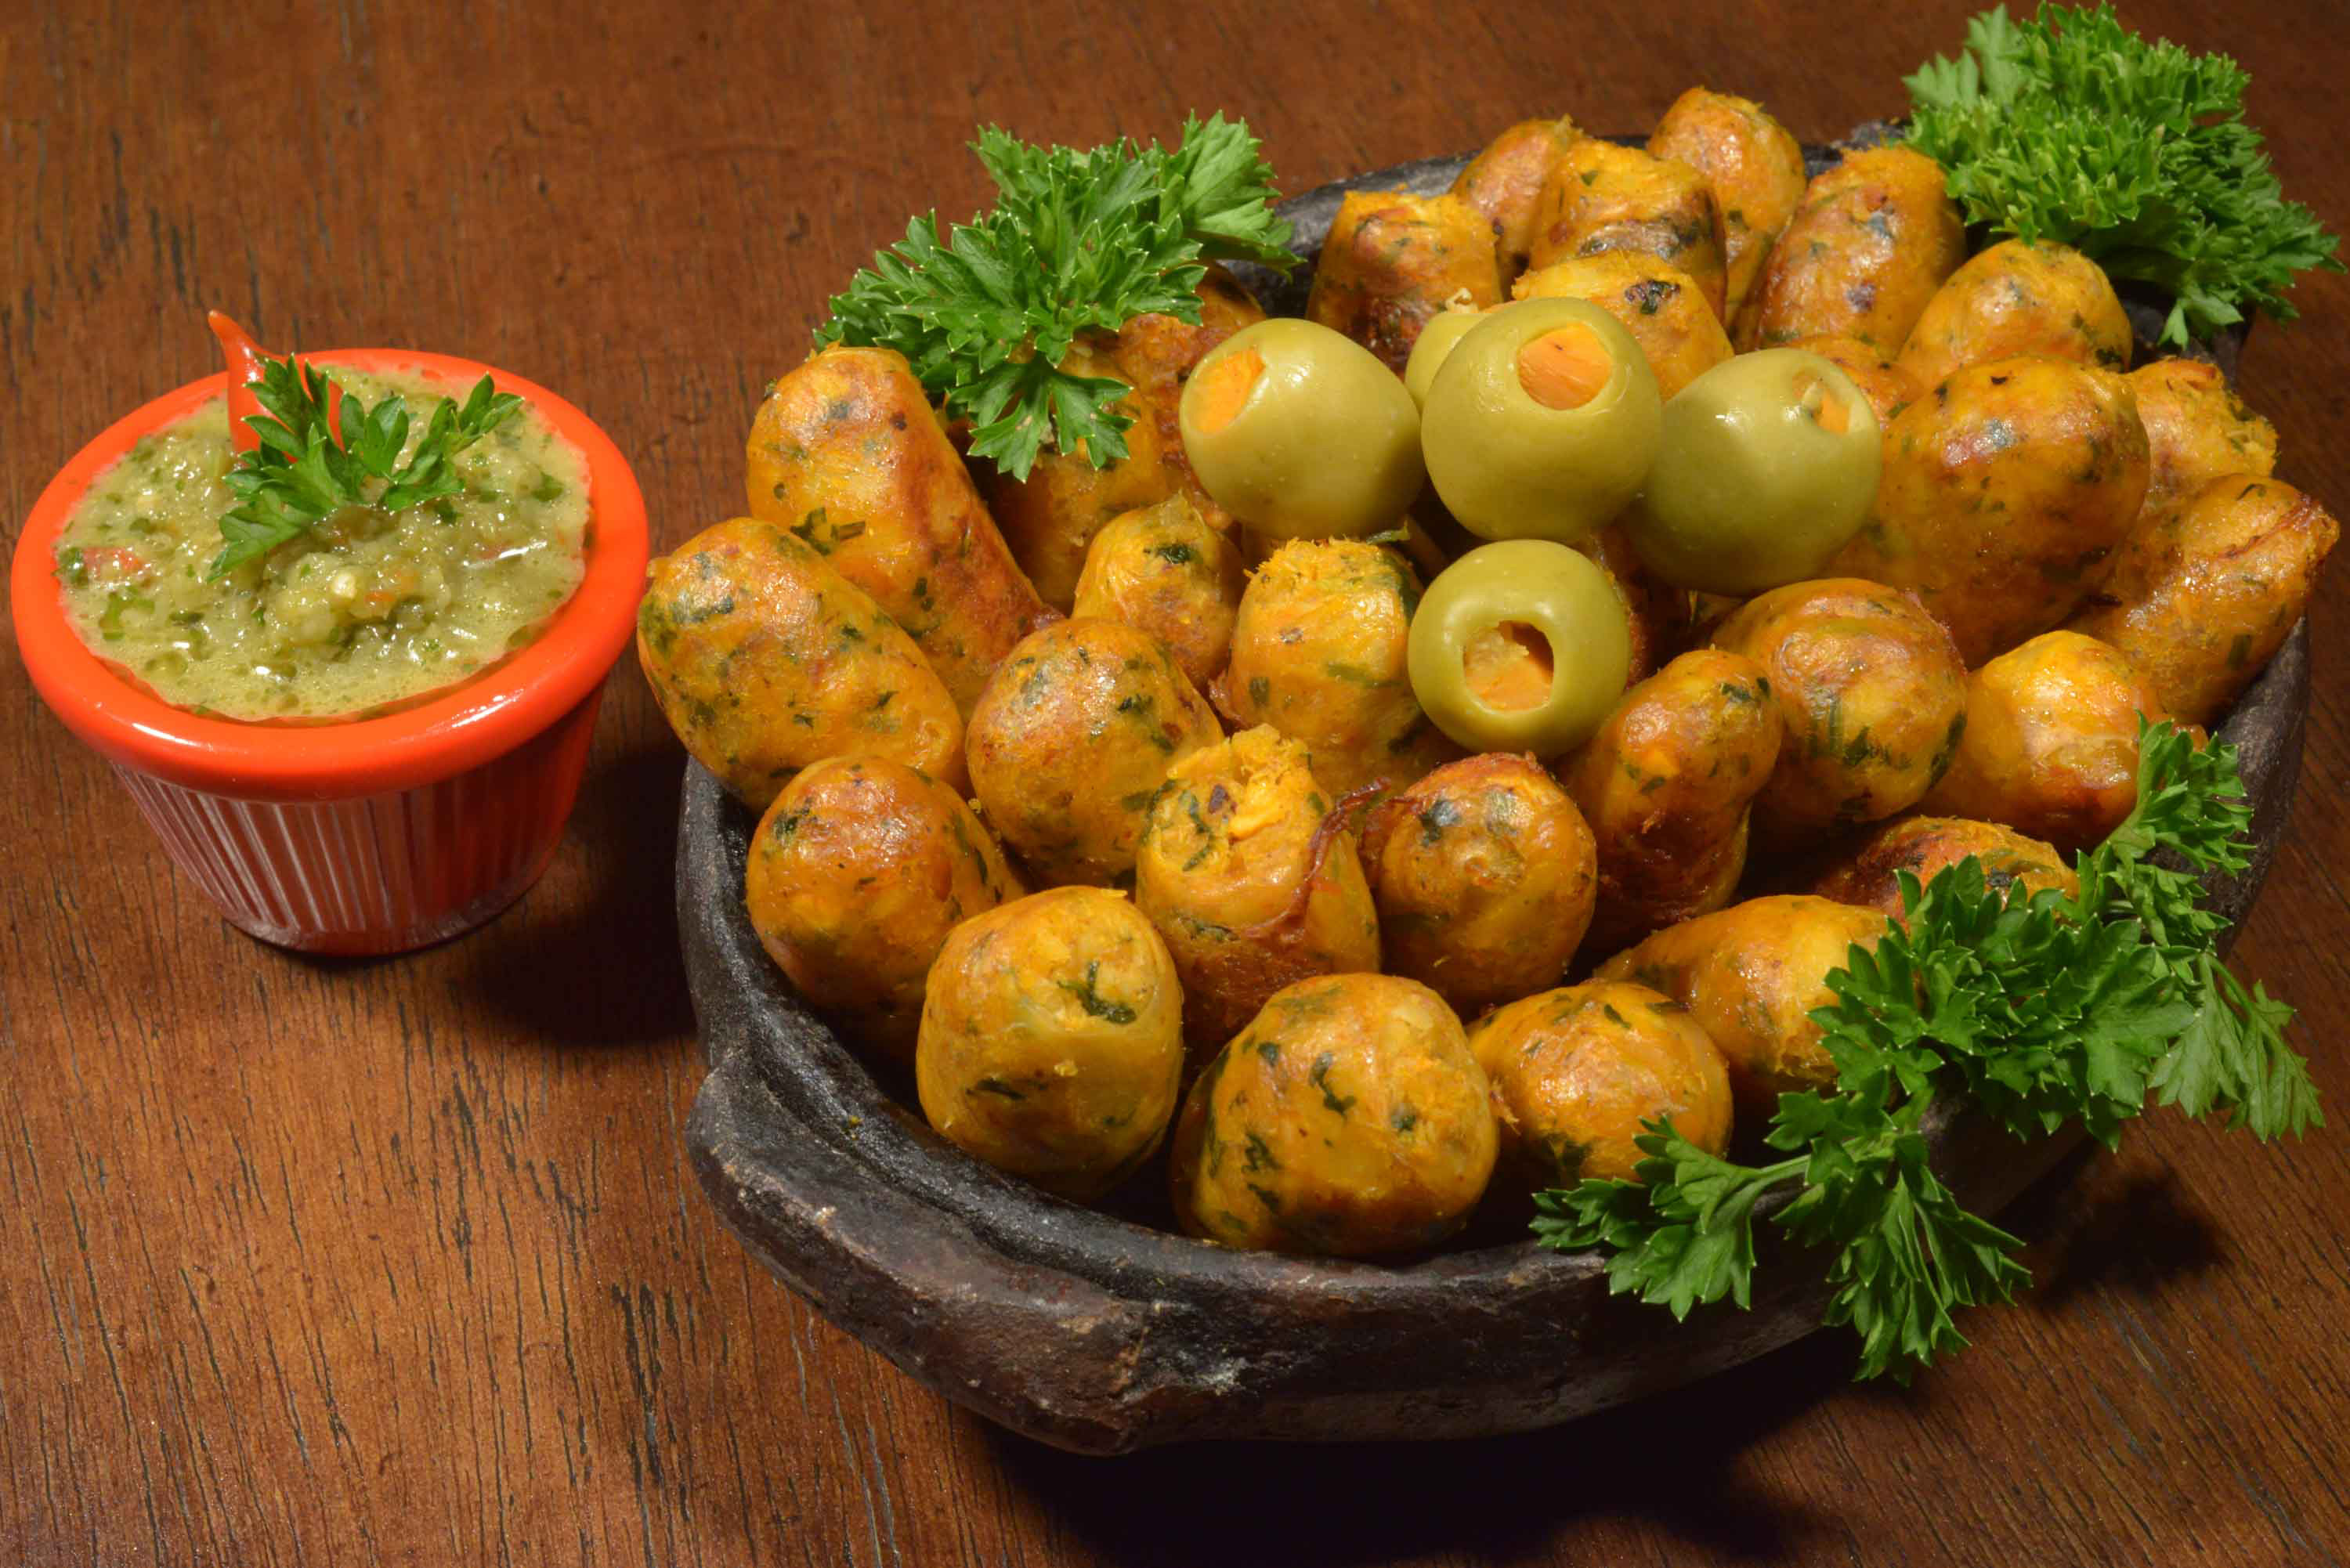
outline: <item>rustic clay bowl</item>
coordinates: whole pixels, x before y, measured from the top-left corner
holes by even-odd
[[[1732,1366],[1818,1328],[1825,1295],[1818,1264],[1790,1259],[1765,1226],[1752,1310],[1701,1308],[1686,1322],[1608,1293],[1600,1256],[1547,1251],[1517,1239],[1398,1267],[1231,1251],[1057,1199],[947,1147],[811,1013],[760,949],[741,898],[752,815],[689,764],[678,845],[678,912],[691,990],[711,1067],[685,1130],[699,1178],[727,1224],[762,1262],[827,1315],[926,1386],[1020,1433],[1070,1450],[1107,1453],[1199,1438],[1365,1439],[1472,1437],[1545,1427]],[[2255,861],[2242,877],[2212,883],[2213,906],[2241,919],[2263,880],[2294,789],[2309,694],[2306,626],[2298,628],[2220,732],[2238,747],[2255,812]],[[2068,1144],[2020,1145],[1980,1117],[1955,1110],[1930,1123],[1938,1168],[1974,1209],[1995,1211],[2056,1163]],[[1310,260],[1347,188],[1444,190],[1465,160],[1417,162],[1323,188],[1283,204]],[[1303,274],[1294,282],[1252,276],[1269,310],[1302,309]]]

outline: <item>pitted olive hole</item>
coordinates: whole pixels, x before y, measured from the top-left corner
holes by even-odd
[[[1823,430],[1832,434],[1843,434],[1849,428],[1850,413],[1846,401],[1821,378],[1807,371],[1797,371],[1791,383],[1804,412]]]
[[[1197,397],[1195,422],[1203,432],[1213,433],[1229,426],[1241,411],[1266,367],[1263,355],[1253,346],[1229,353],[1197,374]]]
[[[1541,708],[1551,700],[1555,662],[1551,643],[1539,628],[1526,622],[1504,620],[1477,632],[1466,644],[1462,655],[1463,677],[1471,693],[1491,710],[1515,712]]]
[[[1553,410],[1568,410],[1583,407],[1606,388],[1616,369],[1604,343],[1587,324],[1573,321],[1532,338],[1521,347],[1516,357],[1516,374],[1523,391],[1535,403]]]

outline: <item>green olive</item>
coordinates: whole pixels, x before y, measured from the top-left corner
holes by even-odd
[[[1425,322],[1409,358],[1404,372],[1404,383],[1417,408],[1425,409],[1429,389],[1436,372],[1467,332],[1484,319],[1486,313],[1476,309],[1447,308]]]
[[[1742,597],[1816,576],[1861,524],[1876,497],[1881,462],[1879,425],[1866,397],[1843,370],[1819,354],[1778,348],[1738,356],[1706,371],[1664,406],[1661,450],[1640,500],[1627,515],[1627,531],[1642,560],[1658,576],[1675,587]]]
[[[1499,751],[1550,756],[1570,751],[1594,734],[1621,697],[1630,668],[1630,633],[1622,601],[1604,572],[1582,553],[1544,539],[1486,544],[1462,556],[1430,582],[1409,625],[1407,673],[1422,711],[1451,740],[1475,752]]]
[[[1641,487],[1657,450],[1661,414],[1656,379],[1643,351],[1622,326],[1600,307],[1577,299],[1545,297],[1518,301],[1482,315],[1445,358],[1429,383],[1421,433],[1429,476],[1446,507],[1471,532],[1490,539],[1536,537],[1570,545],[1614,518]]]
[[[1196,476],[1213,501],[1262,535],[1281,539],[1369,535],[1396,524],[1424,482],[1417,408],[1395,374],[1367,349],[1334,330],[1302,318],[1275,317],[1254,324],[1224,341],[1202,358],[1185,386],[1179,409],[1184,452]]]

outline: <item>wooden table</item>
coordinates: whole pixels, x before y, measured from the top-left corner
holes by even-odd
[[[618,670],[572,834],[537,890],[486,931],[397,962],[306,962],[234,934],[165,862],[120,789],[0,662],[0,1562],[33,1563],[898,1563],[1697,1562],[2333,1563],[2350,1554],[2350,1131],[2278,1149],[2158,1115],[2114,1158],[2074,1162],[2013,1210],[2041,1285],[2025,1305],[1969,1317],[1975,1350],[1910,1391],[1850,1386],[1847,1341],[1827,1334],[1686,1393],[1538,1437],[1437,1448],[1196,1449],[1084,1462],[1007,1438],[912,1385],[750,1265],[691,1179],[677,1133],[702,1072],[675,944],[671,867],[680,756],[631,666]],[[636,462],[664,542],[741,507],[741,437],[764,381],[797,361],[827,295],[916,208],[972,209],[983,178],[962,144],[988,119],[1040,140],[1173,135],[1186,109],[1226,108],[1257,126],[1286,188],[1479,141],[1505,122],[1564,109],[1596,129],[1640,129],[1697,81],[1760,96],[1807,140],[1903,107],[1898,76],[1960,38],[1966,5],[1283,5],[1213,0],[1177,11],[1038,0],[995,22],[962,6],[477,5],[459,37],[386,6],[202,19],[176,4],[74,0],[0,20],[0,541],[70,452],[132,403],[215,368],[200,312],[219,304],[277,344],[412,344],[474,356],[562,389],[604,422]],[[2336,1123],[2350,1124],[2350,994],[2343,965],[2350,649],[2339,571],[2315,615],[2319,681],[2294,833],[2239,951],[2241,970],[2295,1000]],[[2185,0],[2133,0],[2135,24],[2237,53],[2289,191],[2350,227],[2337,89],[2350,44],[2332,0],[2280,0],[2217,27]],[[2284,476],[2350,509],[2350,282],[2326,276],[2299,290],[2304,322],[2253,335],[2241,389],[2282,431]]]

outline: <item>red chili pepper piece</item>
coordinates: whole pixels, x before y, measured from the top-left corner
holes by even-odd
[[[226,398],[233,449],[240,453],[258,449],[261,441],[247,419],[266,414],[251,388],[262,379],[265,362],[281,358],[260,346],[240,325],[216,309],[207,312],[207,323],[220,343],[225,357],[229,383]],[[342,394],[340,386],[330,381],[328,396],[328,434],[339,442],[339,421]]]

